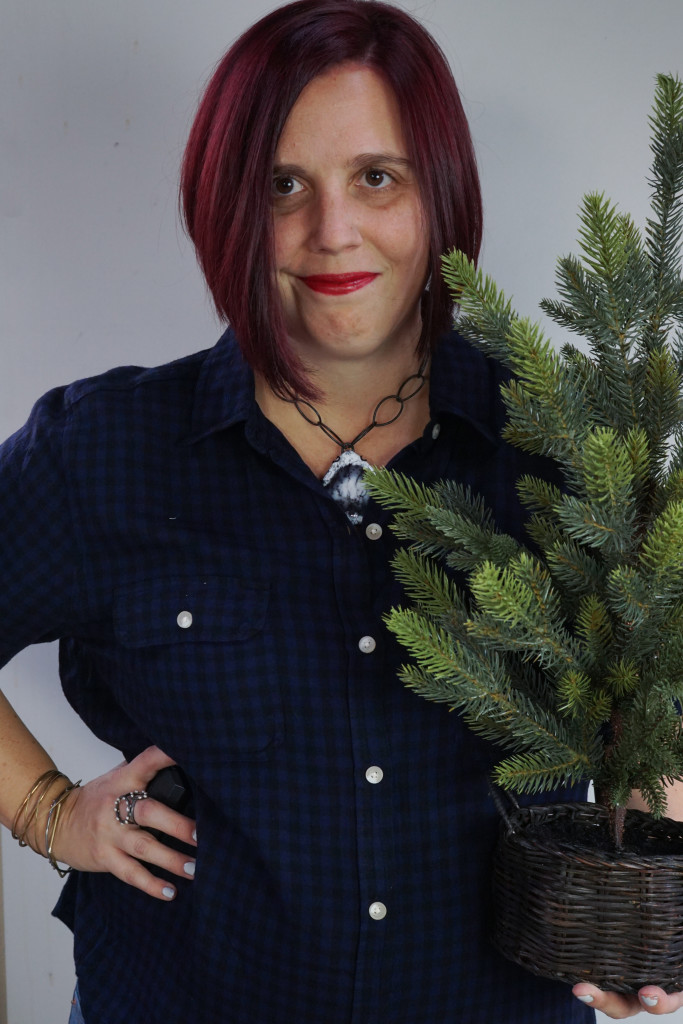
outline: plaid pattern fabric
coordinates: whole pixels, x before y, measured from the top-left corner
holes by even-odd
[[[195,881],[180,884],[177,901],[164,905],[104,874],[74,874],[55,912],[73,928],[82,1007],[87,1024],[536,1024],[567,1024],[594,1019],[565,986],[535,978],[499,958],[488,942],[490,856],[498,817],[487,796],[487,774],[495,753],[444,709],[405,690],[395,675],[404,656],[382,626],[381,615],[401,597],[387,566],[394,545],[385,513],[371,504],[364,523],[354,527],[254,402],[252,378],[228,332],[215,348],[155,370],[125,368],[49,393],[37,404],[27,425],[0,449],[0,554],[3,570],[0,664],[28,643],[58,638],[64,692],[91,729],[129,757],[154,742],[180,763],[192,780],[199,839]],[[499,370],[455,335],[440,344],[432,370],[432,423],[393,465],[425,481],[451,476],[469,484],[495,507],[501,527],[519,535],[522,517],[512,482],[532,462],[500,442]]]

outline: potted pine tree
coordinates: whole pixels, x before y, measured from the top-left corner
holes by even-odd
[[[527,451],[551,457],[559,466],[565,486],[530,476],[518,480],[518,492],[529,513],[527,545],[497,531],[481,502],[451,481],[427,488],[383,469],[371,475],[369,486],[376,499],[395,510],[393,529],[407,545],[396,555],[395,568],[413,605],[392,610],[387,624],[414,659],[402,669],[402,681],[424,697],[456,708],[476,732],[507,747],[492,780],[504,790],[533,794],[583,780],[593,780],[597,803],[518,808],[506,813],[494,873],[497,913],[495,940],[502,952],[533,971],[572,982],[588,979],[601,987],[629,993],[650,982],[671,991],[683,988],[683,825],[666,819],[666,782],[683,779],[683,369],[683,86],[677,77],[659,75],[652,116],[651,214],[643,233],[603,195],[586,195],[580,213],[580,255],[558,260],[558,300],[540,303],[548,317],[583,339],[583,347],[568,343],[558,353],[536,322],[518,316],[495,284],[458,251],[444,257],[444,274],[456,303],[458,331],[513,373],[502,393],[507,412],[505,440]],[[625,810],[632,789],[641,791],[652,813]],[[466,574],[466,589],[454,582],[451,569]]]

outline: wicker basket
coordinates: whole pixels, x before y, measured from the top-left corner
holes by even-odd
[[[607,832],[607,811],[599,805],[579,803],[518,808],[505,817],[494,866],[495,944],[506,957],[537,974],[567,982],[588,981],[604,989],[625,993],[635,992],[644,984],[655,984],[669,992],[683,989],[683,823],[667,819],[653,820],[650,815],[636,811],[628,811],[623,853],[602,852],[596,839]]]

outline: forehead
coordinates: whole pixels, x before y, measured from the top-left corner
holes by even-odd
[[[403,157],[407,155],[399,107],[394,92],[384,78],[371,69],[357,64],[342,64],[313,79],[301,92],[286,121],[277,146],[277,163],[289,161],[304,162],[307,152],[312,156],[326,152],[331,156],[335,153],[387,152]]]

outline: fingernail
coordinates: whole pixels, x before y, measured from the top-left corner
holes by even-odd
[[[653,997],[641,996],[640,999],[643,1004],[648,1007],[655,1007],[658,1003],[658,997]]]
[[[594,1001],[594,997],[589,994],[585,995],[579,995],[575,997],[584,1003],[590,1004]]]
[[[192,836],[193,839],[196,843],[197,841],[197,834],[196,830],[194,830]]]
[[[191,861],[184,864],[184,870],[187,875],[191,876],[195,876],[195,862]]]
[[[165,886],[162,890],[162,895],[169,900],[175,897],[175,889],[169,886]]]

